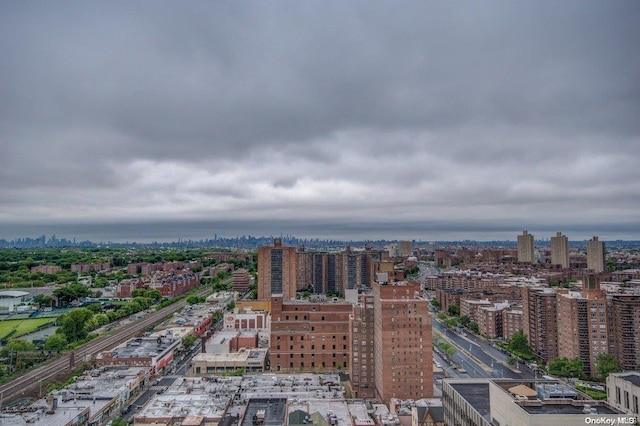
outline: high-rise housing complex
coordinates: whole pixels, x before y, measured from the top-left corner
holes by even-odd
[[[534,263],[535,261],[534,240],[534,236],[530,234],[525,230],[522,235],[517,235],[517,250],[518,262],[523,262]]]
[[[561,232],[557,232],[556,236],[551,238],[551,264],[556,265],[561,265],[562,268],[569,268],[569,256],[568,239],[565,235],[564,237]]]
[[[398,246],[399,246],[400,256],[404,257],[411,256],[413,253],[413,243],[412,241],[402,240],[403,241],[399,241]]]
[[[617,360],[620,366],[624,370],[640,370],[640,296],[636,294],[614,294],[609,296],[610,340],[610,352]]]
[[[608,340],[608,321],[607,300],[604,292],[600,290],[599,279],[595,276],[588,276],[583,279],[583,291],[557,290],[558,356],[570,359],[578,358],[582,361],[584,373],[589,376],[597,377],[596,361],[600,353],[609,353]]]
[[[374,295],[370,291],[359,295],[358,303],[354,305],[351,317],[350,334],[351,332],[351,347],[350,376],[353,393],[355,398],[375,398],[375,390],[374,337]]]
[[[523,332],[528,338],[529,344],[535,355],[547,363],[558,357],[558,333],[556,301],[556,294],[553,289],[545,288],[523,288],[522,294],[523,312]]]
[[[295,299],[296,295],[296,290],[297,256],[295,247],[283,247],[280,237],[274,240],[274,247],[266,246],[258,248],[258,300],[269,300],[272,295],[282,295],[285,301]]]
[[[587,268],[591,270],[596,273],[600,273],[605,271],[605,243],[599,240],[597,236],[594,236],[591,240],[587,241]]]
[[[380,257],[379,252],[372,252],[368,247],[363,251],[356,251],[348,247],[342,252],[331,253],[323,252],[309,252],[302,249],[297,252],[297,288],[301,290],[312,289],[314,293],[335,294],[340,294],[344,295],[346,290],[364,288],[369,288],[375,272],[375,263]]]
[[[270,355],[271,369],[278,372],[314,372],[348,370],[351,348],[349,327],[352,305],[342,300],[334,302],[285,301],[281,296],[272,296],[271,301],[271,316]]]
[[[432,323],[427,300],[420,297],[420,283],[399,283],[381,284],[373,282],[374,335],[373,346],[374,357],[376,397],[388,404],[391,398],[408,399],[417,399],[433,396],[432,346]]]

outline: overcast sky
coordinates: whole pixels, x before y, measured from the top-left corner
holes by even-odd
[[[140,1],[66,2],[0,2],[0,239],[64,228],[67,238],[80,228],[89,238],[94,228],[115,240],[143,238],[135,229],[145,227],[159,238],[282,233],[336,238],[513,239],[525,228],[544,239],[561,230],[571,238],[640,239],[640,1],[425,2],[295,1],[144,2]]]

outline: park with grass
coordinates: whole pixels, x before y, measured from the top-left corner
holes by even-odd
[[[54,317],[47,317],[45,318],[12,319],[2,320],[0,322],[0,340],[11,338],[15,338],[26,335],[55,322],[58,319]]]

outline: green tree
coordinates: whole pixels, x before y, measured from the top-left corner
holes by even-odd
[[[511,351],[521,355],[532,355],[531,349],[528,343],[528,340],[526,336],[523,332],[520,331],[513,334],[508,343],[508,347]]]
[[[479,334],[479,325],[475,322],[470,322],[468,325],[469,330],[476,334]]]
[[[459,316],[460,314],[460,307],[457,305],[450,305],[447,310],[450,316]]]
[[[432,299],[430,303],[432,303],[430,304],[436,308],[436,309],[440,309],[440,304],[437,299]]]
[[[53,295],[61,301],[63,305],[67,305],[71,302],[78,299],[89,296],[90,292],[88,288],[81,284],[70,284],[63,287],[58,288],[54,290]]]
[[[111,423],[112,426],[128,426],[128,422],[125,419],[119,418],[112,420]]]
[[[43,294],[39,294],[34,297],[33,302],[37,304],[39,308],[46,307],[51,307],[52,305],[53,299],[51,296]]]
[[[63,333],[67,341],[71,343],[84,339],[88,334],[87,322],[92,318],[93,314],[90,310],[84,308],[72,309],[68,314],[61,316],[60,321],[59,319],[60,326],[59,330]]]
[[[583,363],[579,358],[569,359],[565,357],[559,357],[549,363],[549,373],[553,375],[564,377],[581,377],[583,374]]]
[[[602,353],[597,356],[596,362],[596,370],[600,378],[605,379],[609,374],[613,372],[617,372],[622,371],[615,357],[607,353]]]
[[[440,320],[445,320],[447,317],[446,313],[441,311],[437,314],[437,318]]]
[[[10,352],[22,352],[33,351],[37,348],[34,344],[26,340],[20,339],[10,339],[0,352],[5,358]]]
[[[189,334],[185,336],[184,336],[182,340],[183,346],[186,348],[190,348],[194,345],[197,340],[197,337],[193,334]]]
[[[59,333],[55,333],[57,334],[53,334],[47,338],[43,346],[45,350],[54,351],[63,350],[67,345],[67,341],[64,335]]]
[[[470,317],[466,315],[464,315],[459,318],[459,322],[462,326],[467,327],[471,321]]]

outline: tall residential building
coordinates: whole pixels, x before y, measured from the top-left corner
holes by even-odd
[[[598,237],[594,236],[592,239],[587,242],[587,268],[591,270],[596,273],[600,273],[605,271],[605,244],[603,241],[599,241]]]
[[[517,250],[518,262],[523,262],[534,263],[535,261],[534,240],[534,236],[530,234],[525,230],[522,235],[517,235]]]
[[[371,251],[368,247],[363,251],[355,251],[348,247],[342,252],[333,253],[321,252],[308,252],[302,249],[297,252],[297,284],[298,290],[312,289],[315,294],[340,294],[344,295],[346,290],[353,289],[370,288],[374,273],[376,257],[379,258],[379,254]]]
[[[523,288],[523,329],[524,333],[528,338],[529,344],[534,354],[547,363],[558,357],[558,334],[556,300],[556,294],[553,289],[545,288]]]
[[[352,350],[350,364],[350,379],[354,398],[375,398],[375,390],[374,337],[374,295],[370,292],[359,294],[358,302],[353,308],[353,312],[350,319],[351,346]]]
[[[400,253],[400,256],[404,257],[411,256],[413,253],[413,243],[414,242],[410,241],[403,240],[398,242],[399,249]]]
[[[351,349],[349,325],[352,312],[352,305],[343,300],[335,302],[284,301],[281,296],[273,296],[271,302],[270,362],[272,370],[278,372],[302,372],[347,371],[349,367],[349,361]]]
[[[275,238],[273,247],[269,246],[260,247],[258,250],[258,300],[269,300],[272,295],[282,295],[285,301],[295,299],[296,293],[297,254],[295,247],[283,247],[280,238]]]
[[[374,281],[373,285],[374,303],[374,356],[376,397],[388,405],[391,398],[406,399],[419,399],[433,396],[432,346],[432,326],[428,300],[420,298],[420,283],[410,283],[380,284]]]
[[[558,356],[570,359],[579,358],[582,362],[585,375],[597,377],[596,364],[597,357],[602,353],[608,353],[608,324],[607,303],[605,293],[599,289],[599,280],[594,276],[589,276],[584,279],[583,292],[571,291],[557,291]]]
[[[551,264],[556,265],[560,265],[564,268],[569,268],[569,256],[568,239],[565,235],[564,237],[561,232],[557,232],[556,236],[551,238]]]
[[[624,370],[640,370],[640,295],[634,294],[615,294],[609,296],[610,326],[610,352],[617,360],[620,366]]]

